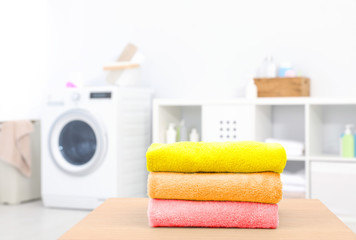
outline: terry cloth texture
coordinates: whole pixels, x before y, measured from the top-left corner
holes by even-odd
[[[287,161],[285,149],[279,143],[266,143],[250,141],[243,141],[241,142],[181,142],[170,144],[161,144],[155,143],[150,146],[146,154],[148,171],[153,172],[182,172],[186,173],[193,172],[266,172],[270,171],[282,173]]]
[[[150,226],[155,227],[215,227],[238,228],[277,228],[279,219],[278,218],[278,204],[271,204],[244,202],[227,202],[205,201],[166,200],[156,199],[149,199],[148,216]]]
[[[148,179],[148,194],[150,198],[165,199],[195,200],[206,201],[233,201],[254,202],[269,203],[274,204],[279,202],[282,198],[282,186],[280,174],[272,172],[254,173],[183,173],[161,172],[150,172]]]

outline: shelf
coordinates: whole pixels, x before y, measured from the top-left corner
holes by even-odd
[[[251,99],[244,98],[240,98],[218,99],[186,99],[168,98],[154,99],[154,104],[162,106],[199,106],[207,104],[216,104],[218,105],[223,104],[227,105],[234,104],[244,104],[267,105],[336,105],[334,106],[343,105],[356,105],[356,98],[329,98],[307,97],[271,97]]]
[[[304,143],[305,155],[294,156],[288,155],[285,171],[294,173],[299,172],[304,172],[305,182],[305,198],[319,198],[340,217],[344,211],[356,219],[355,209],[356,193],[347,189],[355,189],[356,181],[350,181],[349,178],[356,179],[356,158],[345,158],[340,156],[340,135],[345,131],[345,125],[351,123],[356,126],[356,97],[352,98],[279,97],[281,98],[266,98],[248,99],[244,98],[224,99],[154,99],[153,104],[153,142],[164,142],[167,126],[172,122],[178,124],[184,118],[187,130],[193,127],[197,128],[203,141],[226,141],[231,139],[231,129],[236,129],[236,140],[251,140],[264,142],[267,138],[288,139]],[[334,208],[334,203],[339,201],[343,203]],[[232,128],[231,123],[235,124]],[[334,184],[337,179],[338,183]]]
[[[310,160],[312,161],[319,162],[349,162],[356,163],[356,158],[347,158],[336,155],[318,155],[314,156],[310,156]]]
[[[287,156],[287,160],[290,161],[305,161],[306,159],[306,157],[304,156]]]

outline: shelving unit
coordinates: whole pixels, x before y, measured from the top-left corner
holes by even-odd
[[[306,159],[306,157],[304,156],[287,156],[287,160],[290,161],[305,161]]]
[[[273,138],[293,140],[303,142],[305,146],[304,156],[287,156],[288,162],[285,171],[294,171],[300,168],[304,169],[305,185],[305,197],[310,198],[319,198],[333,211],[340,217],[356,222],[356,206],[354,213],[348,217],[345,209],[340,209],[339,205],[344,205],[350,207],[350,201],[356,202],[356,193],[347,189],[341,191],[324,183],[326,177],[332,180],[335,186],[353,186],[356,190],[356,158],[340,158],[339,149],[340,136],[344,131],[345,124],[351,123],[356,126],[356,98],[259,98],[252,100],[243,99],[223,100],[198,100],[176,99],[155,99],[153,105],[153,142],[165,143],[165,133],[169,123],[173,122],[177,124],[184,118],[187,131],[194,127],[198,129],[202,141],[231,141],[250,140],[263,141],[267,138]],[[348,174],[347,184],[343,174]],[[336,206],[335,202],[342,203]],[[354,168],[355,172],[349,171]],[[349,179],[354,180],[351,184]]]
[[[311,156],[310,159],[312,161],[329,162],[343,162],[352,163],[356,163],[356,158],[347,158],[336,155],[320,155],[318,156]]]

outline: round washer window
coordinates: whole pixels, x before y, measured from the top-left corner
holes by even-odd
[[[97,146],[97,140],[95,134],[93,130],[85,121],[75,120],[71,121],[65,125],[60,133],[59,138],[58,147],[61,154],[65,160],[71,164],[76,165],[81,165],[85,164],[91,160],[95,153]]]

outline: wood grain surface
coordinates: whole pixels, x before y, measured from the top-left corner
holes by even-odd
[[[335,239],[344,239],[342,240],[356,239],[356,235],[318,200],[308,199],[290,199],[282,200],[279,204],[279,209],[280,223],[278,229],[270,229],[204,228],[153,228],[149,227],[146,213],[147,209],[148,199],[143,198],[139,199],[119,199],[113,198],[106,201],[86,217],[67,232],[59,238],[62,240],[121,239],[199,239],[205,240],[212,239],[239,239],[258,240],[263,239],[267,240],[271,239],[275,240],[284,239],[292,240],[297,239],[320,239],[324,240]]]
[[[293,78],[255,78],[254,80],[258,90],[258,97],[293,97],[310,96],[310,79],[303,77],[295,77]]]

